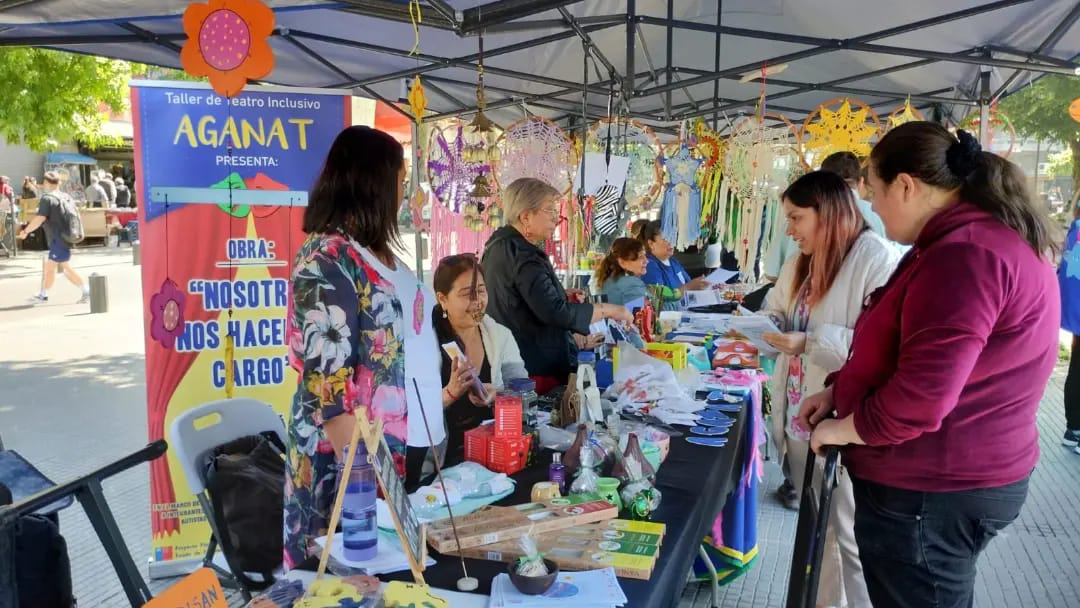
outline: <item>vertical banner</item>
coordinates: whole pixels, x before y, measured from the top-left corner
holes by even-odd
[[[287,414],[298,377],[286,362],[285,328],[293,258],[304,237],[301,228],[308,191],[314,183],[332,141],[351,122],[348,92],[252,86],[233,99],[222,98],[203,84],[138,81],[131,83],[142,272],[149,440],[166,438],[176,417],[201,404],[224,399],[230,372],[236,398],[255,398]],[[154,563],[203,557],[210,531],[173,450],[151,465],[151,512]],[[227,352],[227,334],[233,337],[231,357]]]

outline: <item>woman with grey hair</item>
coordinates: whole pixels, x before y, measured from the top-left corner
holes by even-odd
[[[588,336],[590,324],[609,318],[630,323],[632,316],[623,306],[571,302],[543,248],[543,243],[551,238],[562,219],[559,214],[560,193],[546,182],[532,178],[520,178],[511,183],[502,193],[505,225],[494,233],[486,244],[482,259],[489,297],[488,314],[511,331],[521,351],[526,367],[537,384],[538,392],[543,393],[566,381],[579,349],[594,348],[601,343],[602,336]]]

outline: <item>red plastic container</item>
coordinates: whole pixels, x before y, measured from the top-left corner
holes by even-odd
[[[528,458],[532,437],[531,435],[520,435],[515,438],[502,438],[494,437],[490,439],[487,468],[493,471],[511,475],[525,468]]]

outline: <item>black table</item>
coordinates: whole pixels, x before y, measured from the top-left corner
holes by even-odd
[[[728,435],[729,443],[721,448],[699,446],[687,443],[685,437],[672,437],[669,455],[659,470],[656,487],[662,492],[662,503],[651,519],[667,524],[661,551],[651,578],[647,581],[621,578],[620,583],[629,601],[626,606],[656,608],[676,605],[694,560],[699,554],[699,547],[741,476],[748,444],[746,422],[752,406],[748,397]],[[546,450],[540,457],[541,463],[512,476],[518,481],[514,493],[495,504],[512,506],[529,502],[532,485],[539,481],[546,481],[551,452]],[[437,588],[456,589],[456,582],[462,576],[459,558],[430,552],[438,563],[424,572],[426,583]],[[466,559],[469,575],[479,579],[479,593],[490,594],[491,579],[507,569],[506,563],[472,559]],[[407,571],[383,577],[388,580],[411,580],[411,574]]]

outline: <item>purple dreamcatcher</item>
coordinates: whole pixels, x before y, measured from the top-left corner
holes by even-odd
[[[466,207],[471,201],[470,196],[476,177],[480,175],[491,176],[491,167],[487,162],[477,161],[476,146],[467,141],[462,124],[445,130],[438,128],[433,129],[429,140],[427,170],[428,181],[438,202],[454,213],[463,213]]]

